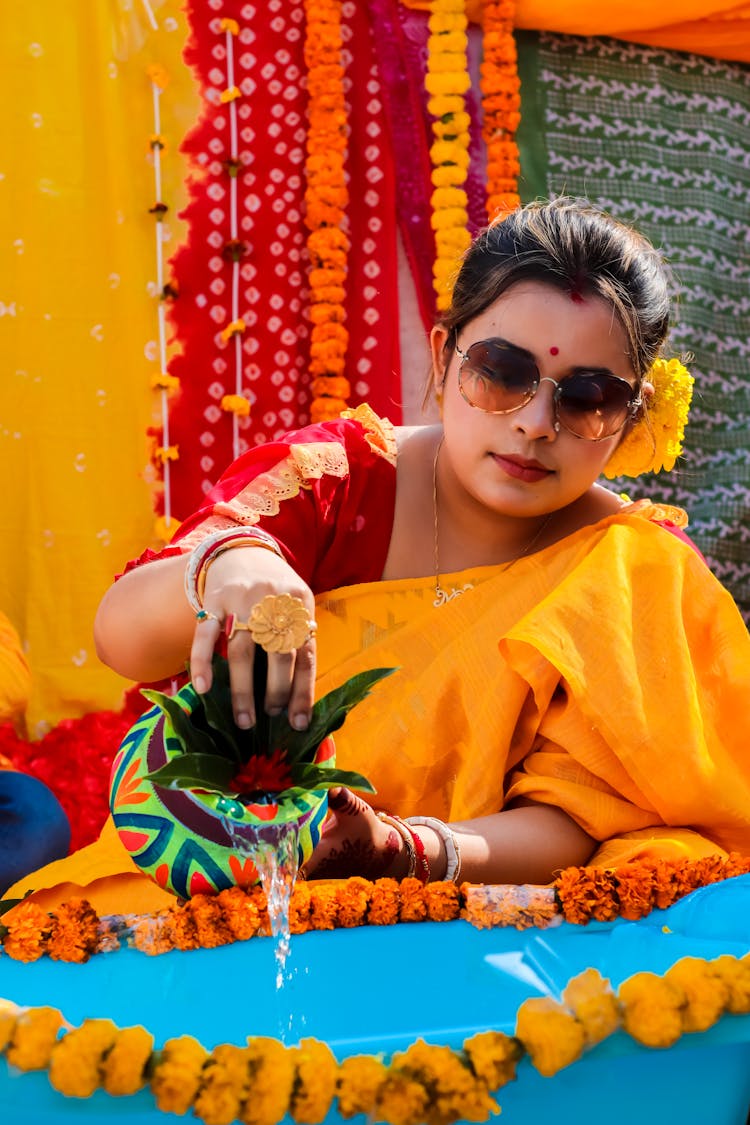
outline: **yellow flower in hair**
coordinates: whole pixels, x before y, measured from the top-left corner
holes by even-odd
[[[671,471],[681,452],[692,396],[694,379],[678,359],[657,359],[645,376],[645,380],[654,386],[654,394],[647,403],[643,415],[621,441],[604,468],[604,475],[609,479],[621,476],[636,477],[645,472]]]

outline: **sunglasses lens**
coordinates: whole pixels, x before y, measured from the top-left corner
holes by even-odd
[[[473,406],[490,413],[506,413],[518,409],[532,398],[538,384],[538,372],[533,362],[514,350],[492,341],[481,341],[471,345],[459,369],[459,387],[464,398]]]
[[[628,419],[636,391],[623,380],[604,374],[574,374],[561,381],[558,397],[558,414],[561,424],[572,433],[587,440],[600,440],[619,432]]]

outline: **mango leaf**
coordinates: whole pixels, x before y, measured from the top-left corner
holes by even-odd
[[[235,763],[215,753],[187,753],[176,757],[155,770],[146,774],[145,778],[165,788],[211,789],[225,793],[229,791],[228,787],[236,772]]]
[[[142,689],[141,694],[151,702],[158,706],[169,719],[184,755],[194,751],[208,755],[216,755],[220,752],[209,736],[194,726],[190,717],[175,699],[160,692],[148,689]]]
[[[236,761],[240,762],[244,759],[239,740],[240,735],[247,737],[248,732],[237,727],[234,721],[233,715],[228,662],[214,653],[212,665],[212,685],[208,692],[199,695],[205,714],[206,722],[220,737],[226,741]]]
[[[290,764],[303,760],[310,750],[317,748],[324,739],[342,726],[349,711],[367,697],[375,684],[395,672],[397,668],[383,668],[364,671],[356,675],[315,703],[313,707],[310,725],[306,731],[299,732],[290,727],[286,715],[277,717],[284,720],[289,733],[278,729],[284,724],[272,725],[272,735],[279,738],[273,744],[287,750]]]
[[[325,789],[342,786],[362,792],[375,793],[376,791],[371,782],[365,777],[357,772],[314,766],[295,767],[293,774],[295,784],[293,788],[285,790],[283,795],[293,794],[295,797],[307,791]]]

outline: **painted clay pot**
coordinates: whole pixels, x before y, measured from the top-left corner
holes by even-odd
[[[136,864],[162,887],[185,899],[199,893],[216,893],[235,885],[246,887],[258,882],[258,873],[247,849],[237,845],[240,839],[258,837],[268,844],[289,833],[291,825],[296,832],[298,861],[300,866],[309,858],[320,837],[320,830],[327,811],[327,791],[313,791],[274,803],[272,795],[266,801],[248,804],[213,793],[161,787],[144,777],[172,759],[181,749],[170,720],[160,708],[154,705],[128,732],[113,762],[110,786],[110,807],[118,836]],[[319,745],[314,761],[318,766],[335,766],[335,746],[330,736]],[[189,683],[174,698],[189,713],[199,698]]]

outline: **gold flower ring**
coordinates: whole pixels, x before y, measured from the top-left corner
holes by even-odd
[[[228,615],[224,628],[227,642],[231,641],[237,631],[248,631],[253,641],[269,653],[288,654],[300,648],[316,634],[317,624],[309,618],[307,609],[301,599],[287,594],[267,596],[254,606],[247,622],[238,621],[234,615]]]

